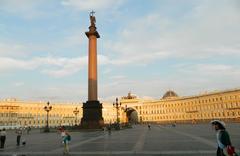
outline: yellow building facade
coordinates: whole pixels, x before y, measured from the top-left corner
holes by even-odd
[[[203,122],[208,121],[214,119],[228,120],[235,121],[240,121],[240,89],[235,89],[231,90],[214,92],[193,96],[179,97],[175,92],[171,91],[166,92],[162,98],[158,100],[147,100],[139,99],[136,97],[127,96],[122,98],[121,103],[130,110],[136,111],[138,115],[138,122],[153,122],[158,123],[189,122],[194,123],[199,122]]]
[[[36,127],[42,127],[46,126],[47,113],[44,109],[44,108],[47,104],[47,102],[37,102],[23,101],[15,99],[5,99],[0,101],[0,126],[3,127],[14,127],[18,126],[23,127],[27,126]],[[49,113],[49,126],[52,127],[56,127],[61,125],[70,126],[81,123],[82,113],[83,115],[82,108],[82,103],[49,103],[52,107],[51,111]],[[114,121],[116,116],[114,111],[112,105],[108,104],[109,103],[104,103],[103,106],[103,115],[106,123],[110,123]],[[73,114],[76,109],[79,111],[78,114]]]
[[[214,119],[229,120],[239,122],[240,120],[240,89],[233,89],[224,91],[214,92],[193,96],[179,97],[175,92],[171,91],[166,92],[162,98],[158,100],[144,100],[130,94],[130,93],[125,97],[121,97],[120,101],[121,105],[119,109],[119,117],[121,123],[132,122],[149,123],[147,122],[158,123],[171,123],[178,122],[176,123],[191,122],[189,123],[205,122]],[[46,102],[39,102],[23,101],[15,99],[6,99],[4,100],[0,100],[0,126],[20,126],[43,127],[46,125],[47,114],[43,107],[46,106]],[[52,127],[63,125],[72,125],[79,124],[82,117],[82,103],[50,103],[52,109],[49,113],[49,126]],[[103,102],[103,107],[102,111],[105,124],[117,122],[117,116],[116,107],[115,109],[111,103]],[[80,112],[75,116],[74,111],[77,108]],[[136,117],[132,117],[134,113]]]
[[[45,105],[46,107],[46,102],[36,102],[22,101],[15,99],[6,99],[0,101],[0,126],[4,127],[5,126],[19,126],[23,127],[27,126],[36,127],[42,127],[46,126],[46,123],[47,113],[44,109]],[[71,126],[72,125],[79,124],[81,120],[82,116],[82,103],[51,103],[49,104],[53,107],[49,113],[49,126],[52,127],[63,125]],[[107,103],[103,103],[103,115],[106,123],[114,122],[115,118],[115,113],[113,110],[113,106]],[[79,109],[79,113],[75,115],[73,111],[77,108],[78,111]]]

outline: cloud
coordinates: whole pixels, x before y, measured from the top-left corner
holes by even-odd
[[[110,15],[103,14],[99,17],[109,22],[107,24],[106,37],[111,37],[107,42],[105,37],[102,40],[106,46],[99,50],[105,53],[98,55],[99,65],[104,66],[102,74],[108,74],[99,85],[99,93],[101,98],[110,97],[115,97],[121,95],[126,95],[129,90],[141,97],[147,96],[156,98],[160,98],[168,88],[175,90],[180,95],[193,95],[206,89],[206,90],[225,89],[235,87],[239,84],[240,70],[239,63],[230,61],[231,57],[237,60],[240,56],[240,17],[239,2],[235,0],[231,1],[224,0],[202,1],[198,1],[194,7],[186,9],[175,17],[174,13],[170,15],[160,9],[139,11],[139,14],[132,11],[126,16],[126,10],[131,9],[127,6],[114,18],[105,18],[112,16],[112,13],[124,3],[124,0],[106,0],[96,1],[90,0],[86,1],[80,0],[61,0],[60,12],[58,6],[54,1],[54,7],[57,13],[62,13],[57,16],[58,20],[66,15],[70,18],[69,22],[79,22],[79,14],[75,14],[78,18],[74,20],[68,10],[87,11],[95,10],[105,12]],[[56,78],[60,78],[74,75],[83,69],[87,69],[87,56],[75,57],[79,49],[87,54],[87,40],[84,34],[85,28],[81,29],[68,28],[68,24],[60,31],[64,32],[65,36],[55,34],[45,42],[31,46],[18,43],[0,42],[0,70],[1,74],[5,72],[12,72],[25,70],[32,71]],[[51,14],[44,5],[51,2],[43,0],[36,1],[32,0],[0,0],[0,11],[6,13],[11,21],[11,15],[20,16],[27,18],[37,17]],[[69,86],[57,86],[46,85],[43,90],[36,88],[41,88],[37,82],[34,90],[26,89],[24,97],[27,97],[29,92],[36,93],[36,99],[45,98],[60,99],[70,99],[87,94],[87,87],[80,89],[73,84]],[[151,62],[164,61],[169,60],[174,65],[178,62],[173,62],[172,60],[182,61],[183,58],[195,63],[188,63],[176,66],[172,71],[165,75],[151,75],[156,69],[158,74],[160,65],[156,63],[153,67]],[[152,69],[148,71],[141,71],[141,68],[135,69],[135,65],[147,65]],[[0,31],[4,31],[8,25],[0,25]],[[209,60],[217,62],[222,60],[228,63],[210,63]],[[28,87],[26,82],[23,88],[19,87],[18,93],[22,94],[20,89]],[[72,97],[72,90],[81,90],[81,92],[75,93]],[[129,68],[120,68],[115,66],[127,65]],[[169,67],[160,67],[166,72]],[[21,85],[16,79],[16,86]],[[7,95],[12,95],[10,88]],[[75,25],[76,23],[69,23],[69,25]],[[30,24],[29,26],[35,26],[38,21],[34,25]],[[27,54],[31,51],[31,56]],[[130,76],[127,72],[131,72]]]
[[[85,30],[81,29],[82,30],[73,30],[73,32],[66,36],[64,38],[61,44],[64,46],[69,47],[78,45],[77,46],[83,45],[81,44],[83,43],[87,43],[87,40],[84,34]]]
[[[228,78],[226,79],[235,79],[240,76],[240,67],[237,65],[218,64],[190,64],[186,65],[183,65],[178,67],[177,71],[185,74],[192,75],[205,79],[207,76],[211,81],[215,81],[216,79],[221,80]]]
[[[87,65],[87,57],[81,57],[77,58],[73,58],[67,59],[68,58],[52,59],[51,57],[47,63],[49,65],[57,65],[58,69],[56,69],[53,67],[42,69],[41,72],[50,76],[57,77],[62,77],[71,75],[77,72]]]
[[[0,57],[15,56],[13,57],[20,56],[26,56],[27,53],[29,53],[29,51],[25,45],[17,43],[11,42],[0,42]]]
[[[69,76],[74,74],[84,68],[87,68],[88,56],[78,57],[74,58],[60,57],[54,57],[48,56],[50,57],[36,57],[25,60],[23,59],[18,59],[7,57],[0,57],[0,71],[11,72],[9,71],[22,70],[34,70],[36,69],[42,73],[48,75],[52,77],[60,77]],[[101,55],[98,55],[99,65],[104,65],[110,63],[109,59],[105,56]]]
[[[208,64],[186,63],[186,64],[175,66],[175,72],[169,74],[165,76],[161,75],[157,75],[153,77],[150,76],[143,79],[139,78],[138,79],[129,77],[118,79],[111,79],[103,84],[100,84],[99,88],[99,92],[101,97],[108,97],[109,100],[112,95],[126,95],[130,91],[140,97],[148,96],[156,99],[160,99],[166,91],[170,89],[175,91],[179,96],[183,96],[196,95],[205,91],[224,90],[239,87],[240,67],[239,65],[220,64],[206,63]]]
[[[94,0],[86,0],[88,1],[84,0],[64,0],[60,3],[64,6],[68,6],[73,8],[77,10],[83,11],[87,11],[96,10],[96,11],[100,10],[104,10],[110,8],[115,8],[122,4],[123,0],[100,0],[102,1]]]
[[[116,75],[109,77],[114,80],[118,80],[125,79],[127,77],[124,75]]]
[[[39,70],[43,72],[44,73],[51,75],[49,72],[52,71],[53,73],[56,72],[57,74],[58,69],[53,70],[52,68],[56,67],[61,68],[63,68],[59,70],[61,71],[61,70],[65,71],[66,69],[66,72],[65,75],[64,74],[60,74],[58,75],[63,76],[74,73],[75,72],[74,67],[78,66],[78,68],[80,68],[85,65],[86,65],[86,59],[85,57],[81,58],[61,58],[45,57],[39,58],[41,57],[36,57],[31,59],[25,60],[21,59],[17,59],[5,57],[0,57],[0,71],[6,71],[8,72],[16,70],[32,70],[40,68]],[[70,68],[71,70],[69,71],[67,72]]]
[[[20,60],[12,58],[6,57],[0,57],[0,71],[5,71],[14,70],[18,69],[31,70],[35,68],[37,67],[35,66],[38,66],[36,62],[28,61]]]
[[[23,82],[16,82],[13,84],[15,87],[19,87],[24,86],[25,83]]]
[[[72,58],[68,58],[54,59],[50,58],[47,64],[50,65],[56,65],[60,67],[57,69],[53,68],[53,67],[48,69],[48,68],[45,69],[41,71],[43,73],[53,77],[62,77],[72,75],[77,72],[84,68],[87,68],[88,58],[88,56],[83,56],[85,57]],[[98,55],[99,65],[105,65],[110,63],[109,59],[106,56],[102,55]]]
[[[40,10],[40,6],[47,5],[45,4],[49,1],[45,0],[19,0],[1,0],[0,3],[0,10],[5,12],[19,16],[21,16],[28,19],[32,19],[34,17],[39,17],[45,14],[45,12]]]
[[[48,85],[44,87],[38,87],[37,85],[34,87],[25,89],[25,86],[21,91],[23,92],[21,98],[21,99],[24,98],[33,100],[50,101],[50,103],[55,102],[65,102],[63,103],[70,102],[76,102],[80,103],[81,100],[82,102],[84,98],[87,97],[85,90],[88,90],[80,83],[74,83],[68,82],[70,83],[63,83],[55,85],[53,84]],[[30,95],[29,96],[29,92],[33,92],[35,94]]]
[[[119,64],[146,64],[160,59],[173,58],[199,59],[208,58],[212,58],[216,56],[220,57],[224,57],[228,56],[233,57],[240,57],[240,28],[240,10],[235,4],[228,1],[204,1],[196,6],[192,10],[185,14],[177,20],[164,15],[156,11],[131,21],[130,23],[127,23],[125,27],[119,31],[118,39],[113,41],[108,41],[106,48],[113,50],[116,58],[115,62]]]

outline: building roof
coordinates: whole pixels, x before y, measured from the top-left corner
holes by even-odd
[[[178,96],[174,91],[170,90],[168,91],[163,95],[162,99],[165,99],[178,97]]]

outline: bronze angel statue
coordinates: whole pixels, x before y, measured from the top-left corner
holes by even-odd
[[[90,11],[90,16],[91,26],[95,26],[96,20],[94,14],[95,12],[93,10],[91,13]]]

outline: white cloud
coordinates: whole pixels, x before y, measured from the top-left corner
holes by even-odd
[[[22,99],[37,101],[39,100],[44,101],[50,101],[50,103],[57,102],[65,102],[63,103],[70,102],[79,102],[84,101],[83,99],[87,96],[85,90],[87,89],[78,83],[73,83],[69,82],[67,83],[63,83],[55,85],[54,84],[50,84],[43,87],[39,87],[38,85],[28,86],[27,83],[24,87],[18,88],[14,87],[11,91],[9,90],[0,95],[3,97],[3,95],[8,95],[7,98],[10,95],[14,97],[19,97],[20,100],[24,100]],[[35,94],[30,94],[33,93]]]
[[[166,91],[170,89],[175,91],[180,96],[196,95],[205,91],[209,91],[230,89],[240,87],[239,83],[240,71],[240,65],[216,64],[193,64],[187,64],[175,66],[176,69],[174,73],[170,73],[167,75],[157,75],[154,77],[149,76],[142,79],[133,79],[129,77],[118,79],[117,80],[113,79],[109,81],[104,84],[100,84],[99,91],[101,97],[108,97],[109,100],[112,95],[126,95],[130,91],[140,97],[148,96],[157,99],[161,98]]]
[[[120,64],[145,64],[155,60],[167,58],[187,58],[191,59],[208,58],[212,58],[218,56],[240,57],[240,28],[240,13],[239,6],[237,6],[233,3],[229,1],[203,1],[189,13],[177,20],[167,17],[156,12],[139,18],[126,25],[119,33],[118,41],[109,41],[107,47],[109,49],[113,50],[118,59],[114,62]]]
[[[5,12],[24,17],[25,18],[32,19],[34,17],[39,17],[46,13],[43,12],[45,11],[40,11],[39,6],[44,5],[49,1],[46,0],[1,0],[0,3],[0,10]]]
[[[16,87],[20,87],[24,85],[26,83],[22,82],[15,82],[13,85]]]
[[[68,6],[75,8],[77,10],[87,11],[96,10],[102,10],[110,8],[115,8],[119,6],[121,3],[122,5],[123,0],[63,0],[61,5]]]
[[[81,43],[87,43],[87,40],[84,34],[84,31],[86,31],[82,29],[80,30],[73,30],[73,32],[69,35],[64,38],[61,44],[64,46],[68,46],[69,47],[78,45],[79,46],[83,44]]]
[[[209,80],[214,81],[217,79],[219,80],[230,79],[235,79],[240,76],[240,67],[236,65],[217,64],[189,64],[187,65],[179,66],[177,70],[182,73],[184,73],[190,75],[194,75],[194,77],[199,77],[203,79],[206,79],[206,76]]]
[[[81,58],[72,58],[68,59],[66,58],[54,59],[50,58],[48,62],[47,61],[48,65],[57,65],[58,67],[58,69],[52,68],[52,67],[41,70],[43,71],[41,72],[50,76],[57,77],[62,77],[66,76],[71,75],[77,72],[87,65],[87,57],[83,57]]]
[[[18,70],[34,70],[36,69],[42,73],[53,77],[62,77],[72,75],[77,72],[84,68],[87,68],[88,57],[87,56],[83,56],[83,57],[72,58],[62,57],[35,57],[27,60],[11,58],[9,57],[0,57],[0,71],[11,72],[9,71]],[[104,65],[110,63],[109,59],[105,56],[101,55],[98,55],[99,65]]]
[[[25,56],[28,52],[29,54],[29,51],[25,45],[17,43],[11,42],[12,43],[8,42],[0,42],[0,57],[12,56],[16,57],[14,56]]]
[[[124,75],[116,75],[109,77],[114,80],[118,80],[125,79],[127,77]]]
[[[36,62],[34,64],[32,61],[28,61],[20,60],[12,58],[4,57],[0,57],[0,71],[6,71],[19,69],[30,70],[34,69],[37,65],[38,66]]]

